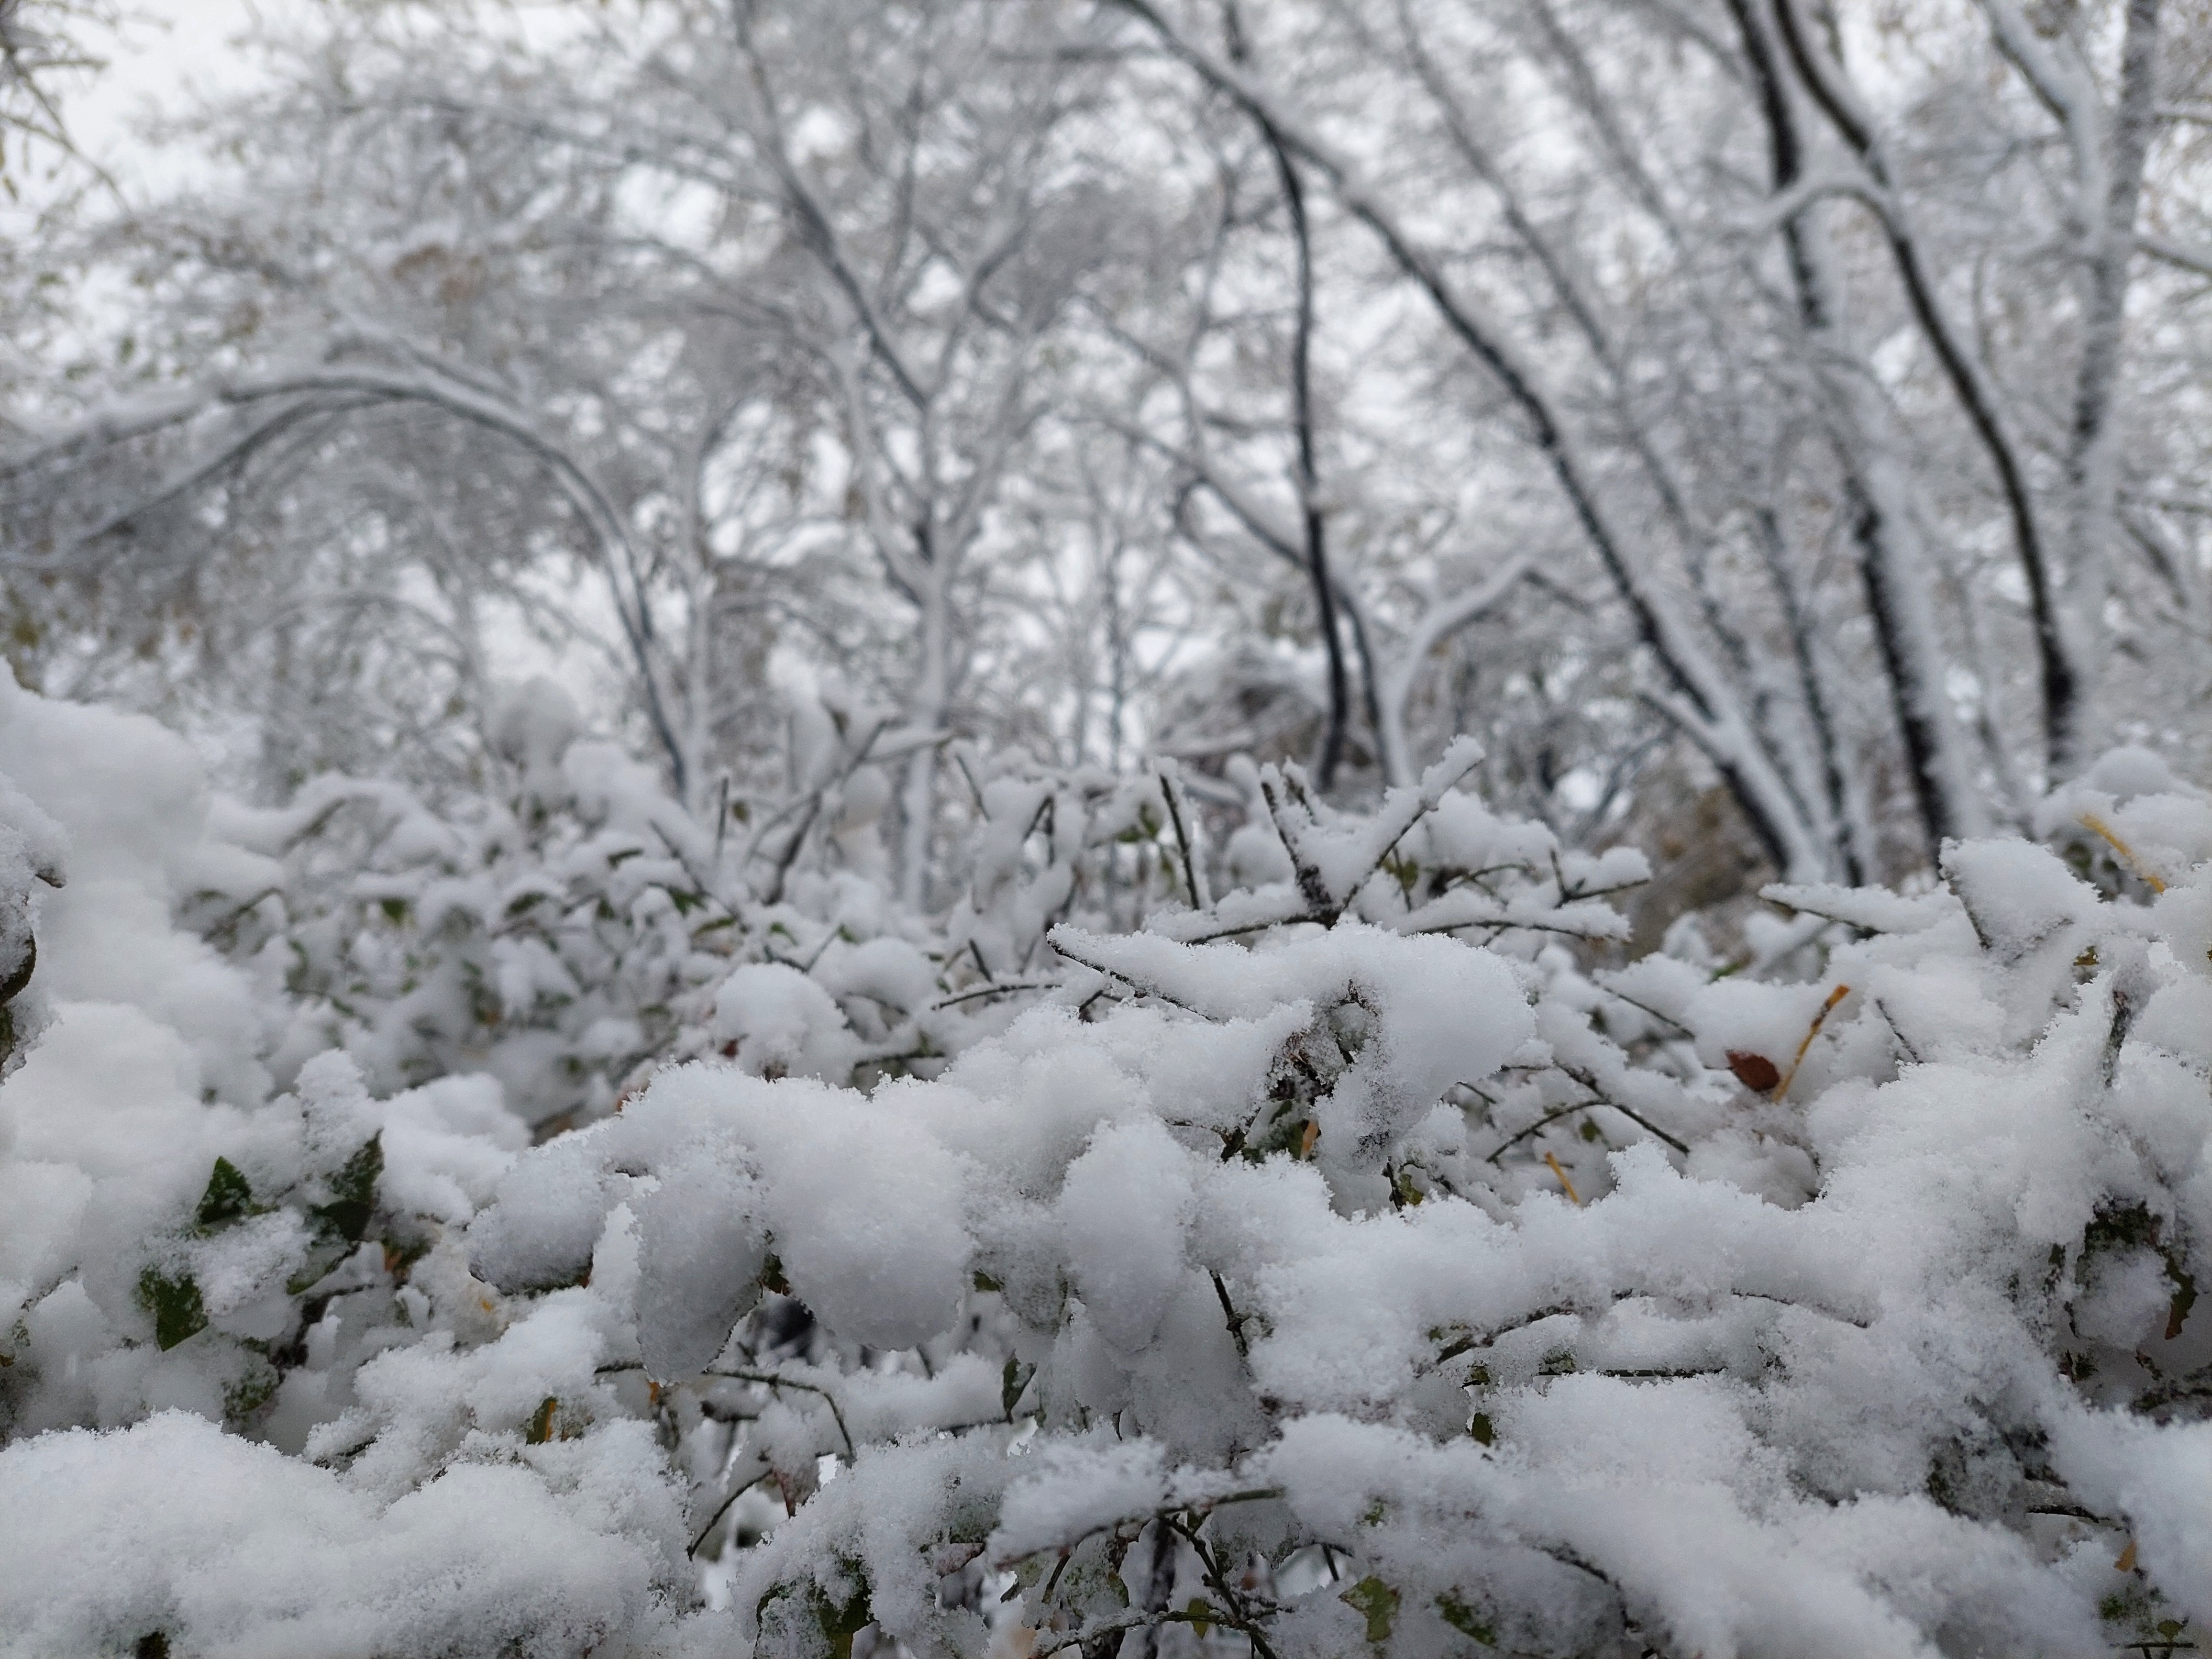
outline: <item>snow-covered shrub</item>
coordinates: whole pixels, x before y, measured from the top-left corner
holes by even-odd
[[[9,1002],[17,1043],[0,1091],[0,1650],[31,1654],[139,1651],[483,1651],[510,1641],[550,1651],[641,1638],[684,1594],[680,1518],[648,1428],[625,1421],[575,1444],[539,1432],[528,1456],[394,1468],[383,1486],[317,1466],[315,1437],[362,1398],[352,1380],[372,1357],[466,1364],[514,1386],[539,1386],[548,1327],[576,1316],[558,1302],[513,1319],[493,1289],[470,1278],[461,1230],[530,1136],[489,1079],[451,1077],[386,1100],[371,1100],[346,1056],[329,1053],[298,1067],[295,1092],[273,1097],[265,1059],[283,1048],[291,1020],[285,1006],[170,918],[210,891],[259,891],[282,872],[207,831],[210,804],[193,752],[151,721],[33,697],[0,677],[0,813],[33,869],[67,885],[32,897],[38,951],[27,984]],[[496,1422],[495,1379],[471,1403]]]
[[[574,704],[542,682],[514,698],[495,722],[495,757],[505,787],[439,811],[397,785],[335,776],[314,781],[282,811],[225,810],[221,828],[274,863],[259,885],[197,893],[185,919],[290,998],[296,1011],[283,1057],[291,1066],[329,1046],[343,1048],[380,1092],[469,1072],[497,1078],[509,1105],[534,1124],[605,1112],[638,1067],[667,1050],[697,1003],[728,973],[740,927],[736,912],[718,888],[715,841],[669,799],[656,776],[611,744],[580,738]]]
[[[903,912],[885,889],[876,822],[889,798],[872,752],[882,726],[831,727],[793,744],[792,793],[768,804],[720,800],[705,824],[668,795],[657,775],[611,744],[583,738],[567,696],[542,681],[514,695],[494,722],[503,788],[440,810],[392,783],[334,776],[314,781],[280,811],[221,807],[219,830],[257,854],[191,895],[181,918],[289,1002],[289,1029],[273,1059],[281,1076],[325,1047],[343,1048],[380,1092],[475,1072],[499,1079],[507,1105],[544,1131],[601,1116],[658,1064],[717,1052],[754,1073],[811,1075],[845,1084],[938,1065],[980,1034],[1001,1028],[1007,988],[1033,989],[1047,927],[1073,913],[1090,920],[1140,912],[1183,879],[1184,860],[1162,853],[1188,811],[1168,811],[1161,777],[1055,773],[1021,760],[961,757],[976,805],[958,861],[966,890],[941,921]]]
[[[793,1516],[730,1561],[738,1638],[794,1653],[836,1646],[865,1625],[920,1650],[1006,1641],[1042,1649],[1170,1627],[1271,1651],[1921,1652],[1944,1643],[2071,1653],[2205,1616],[2191,1399],[2208,1356],[2185,1325],[2207,1231],[2190,1200],[2209,1126],[2203,891],[2212,811],[2178,787],[2076,808],[2167,890],[2148,908],[2100,896],[2039,847],[1992,842],[1954,849],[1944,888],[1917,897],[1778,889],[1802,915],[1837,917],[1823,974],[1800,984],[1720,978],[1665,958],[1589,979],[1541,940],[1612,927],[1587,894],[1637,873],[1594,866],[1444,791],[1449,769],[1367,820],[1339,818],[1271,776],[1284,878],[1120,939],[1061,930],[1054,942],[1085,971],[936,1079],[887,1085],[868,1101],[693,1069],[665,1073],[618,1120],[530,1155],[477,1233],[487,1273],[518,1285],[573,1270],[597,1223],[638,1231],[640,1348],[608,1357],[670,1384],[707,1515],[769,1481]]]
[[[1957,844],[1924,892],[1784,887],[1747,963],[1701,961],[1694,944],[1607,972],[1588,947],[1623,931],[1603,897],[1643,873],[1633,854],[1580,856],[1458,790],[1471,746],[1364,815],[1331,811],[1289,769],[1254,779],[1262,812],[1212,856],[1172,778],[1117,782],[966,757],[977,811],[961,901],[941,923],[901,915],[868,871],[866,848],[723,847],[647,787],[589,806],[586,747],[521,738],[512,832],[455,854],[392,796],[365,800],[385,838],[327,882],[301,873],[310,819],[210,821],[191,757],[152,726],[0,689],[0,806],[58,890],[15,879],[39,939],[14,1067],[0,1087],[0,1633],[21,1652],[758,1653],[1159,1654],[2069,1654],[2180,1639],[2212,1613],[2212,1343],[2192,1310],[2212,1264],[2212,803],[2125,752],[2046,806],[2047,840]],[[325,890],[400,899],[420,984],[501,983],[507,903],[614,909],[623,949],[556,958],[586,996],[630,995],[632,955],[678,988],[614,1109],[534,1146],[495,1037],[439,1027],[411,1075],[372,1039],[420,1025],[403,971],[330,1024],[330,981],[284,993]],[[232,961],[198,939],[213,893],[238,894]],[[817,781],[787,817],[852,823]]]

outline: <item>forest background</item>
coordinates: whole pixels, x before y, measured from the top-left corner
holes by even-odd
[[[122,195],[40,141],[35,102],[10,142],[35,216],[7,254],[9,658],[25,684],[147,708],[215,742],[238,787],[270,803],[331,768],[465,787],[517,640],[541,640],[602,725],[663,769],[690,806],[776,785],[790,686],[1069,765],[1180,757],[1203,793],[1233,754],[1302,759],[1331,790],[1407,781],[1458,731],[1486,741],[1485,789],[1580,843],[1637,838],[1687,863],[1644,901],[1652,921],[1780,875],[1891,879],[1929,865],[1942,836],[2024,823],[2038,793],[2113,741],[2147,741],[2202,773],[2208,631],[2195,311],[2204,291],[2203,24],[2190,7],[1873,6],[1825,14],[1651,3],[1572,12],[1546,1],[1480,15],[1412,5],[1175,14],[1033,5],[751,13],[745,7],[343,7],[276,15],[221,100],[161,128],[162,162]],[[897,880],[912,900],[960,796],[927,742],[895,764]]]

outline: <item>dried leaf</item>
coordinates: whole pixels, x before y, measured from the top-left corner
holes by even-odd
[[[1730,1050],[1726,1056],[1729,1069],[1746,1087],[1759,1093],[1769,1093],[1780,1083],[1782,1074],[1775,1063],[1765,1056],[1752,1051]]]

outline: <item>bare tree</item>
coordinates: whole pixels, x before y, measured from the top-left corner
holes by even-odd
[[[199,124],[245,163],[237,181],[115,221],[76,256],[131,275],[144,311],[28,411],[0,461],[15,653],[28,672],[178,709],[253,708],[272,780],[391,744],[485,693],[496,636],[520,627],[593,656],[695,811],[772,763],[777,672],[830,673],[896,719],[903,896],[919,902],[950,790],[939,753],[956,732],[1119,763],[1163,744],[1202,774],[1237,751],[1309,757],[1340,796],[1413,780],[1457,727],[1482,731],[1497,787],[1577,837],[1661,800],[1723,787],[1764,861],[1794,878],[1857,879],[1928,865],[1944,840],[2021,817],[2035,790],[2119,738],[2200,753],[2212,617],[2200,423],[2189,419],[2212,233],[2198,163],[2209,128],[2185,90],[2206,45],[2192,16],[2130,0],[2051,10],[1998,0],[1939,0],[1879,20],[1808,0],[1291,1],[1261,9],[1200,0],[798,5],[625,0],[534,36],[500,8],[349,8],[276,45],[273,89]]]

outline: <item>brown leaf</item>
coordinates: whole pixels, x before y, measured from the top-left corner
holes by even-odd
[[[1752,1051],[1730,1050],[1726,1056],[1729,1069],[1746,1087],[1761,1093],[1771,1092],[1781,1081],[1781,1074],[1774,1061],[1761,1054]]]

